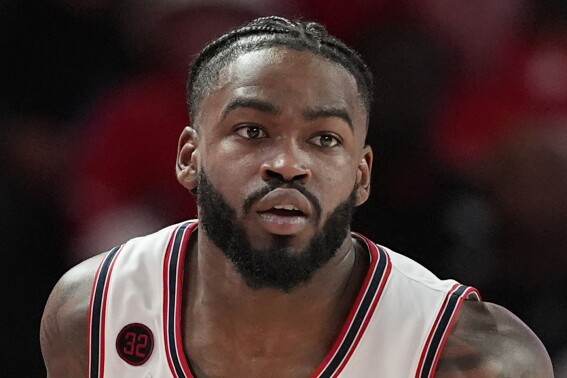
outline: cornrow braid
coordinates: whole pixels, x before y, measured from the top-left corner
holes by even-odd
[[[204,97],[217,82],[220,71],[239,56],[245,53],[277,46],[283,46],[301,51],[308,51],[326,58],[340,65],[349,71],[354,77],[357,83],[358,91],[367,111],[369,111],[372,98],[372,74],[358,53],[333,36],[319,23],[288,19],[276,16],[258,18],[243,26],[231,31],[210,43],[197,55],[193,62],[187,87],[189,110],[193,120],[198,113],[200,105]]]

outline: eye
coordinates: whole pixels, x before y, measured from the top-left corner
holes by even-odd
[[[322,134],[314,137],[309,140],[310,141],[308,142],[321,147],[329,148],[338,146],[342,144],[342,141],[336,136],[332,134]]]
[[[267,136],[266,132],[259,126],[253,125],[245,125],[247,126],[238,127],[240,128],[236,129],[236,133],[240,136],[247,139],[255,139],[266,138]]]

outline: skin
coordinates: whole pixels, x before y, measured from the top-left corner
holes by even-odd
[[[356,206],[364,203],[369,195],[372,152],[365,144],[367,113],[360,100],[354,78],[343,68],[316,55],[280,47],[244,54],[222,71],[217,84],[204,100],[191,128],[184,129],[179,142],[177,175],[180,183],[188,189],[195,189],[200,170],[204,169],[213,185],[236,211],[237,219],[242,222],[254,248],[267,247],[274,233],[289,235],[291,247],[302,250],[334,209],[348,197],[357,183]],[[190,258],[185,267],[183,322],[192,326],[183,327],[184,349],[196,377],[308,377],[323,360],[341,329],[367,270],[367,252],[351,237],[346,238],[334,257],[315,273],[311,280],[288,293],[274,289],[251,289],[220,250],[199,230],[199,236],[192,240]],[[553,377],[550,360],[539,340],[524,324],[506,310],[492,304],[465,302],[460,316],[447,342],[438,365],[437,377]],[[87,321],[90,293],[96,269],[102,257],[98,256],[79,265],[66,274],[56,286],[47,304],[42,322],[41,342],[49,377],[87,377]],[[243,199],[262,186],[264,180],[278,175],[285,180],[298,180],[319,199],[322,209],[320,220],[310,214],[300,228],[274,225],[258,214],[256,204],[248,214],[242,210]]]

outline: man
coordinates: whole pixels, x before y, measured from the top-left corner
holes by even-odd
[[[187,221],[125,244],[82,263],[67,273],[55,287],[43,315],[41,341],[49,377],[431,377],[552,377],[549,356],[535,335],[519,320],[502,307],[478,301],[477,291],[451,280],[441,281],[416,263],[349,231],[353,208],[365,202],[369,195],[372,152],[366,141],[371,82],[368,70],[357,54],[327,33],[320,25],[273,17],[259,19],[210,43],[194,61],[188,90],[192,124],[182,132],[178,148],[177,175],[180,184],[197,195],[199,221]]]

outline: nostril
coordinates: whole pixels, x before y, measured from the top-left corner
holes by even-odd
[[[265,176],[264,179],[268,180],[272,179],[276,179],[280,181],[285,181],[283,175],[277,172],[271,170],[267,170],[263,172]]]
[[[274,180],[281,182],[301,181],[303,180],[309,175],[305,174],[299,174],[288,177],[289,176],[285,176],[281,173],[271,170],[267,170],[263,172],[263,179],[267,181]]]
[[[303,167],[297,164],[292,164],[292,162],[288,162],[285,164],[276,164],[273,162],[269,162],[261,165],[260,170],[261,177],[265,180],[272,180],[277,179],[284,182],[298,181],[302,181],[306,180],[309,175],[309,169]]]

